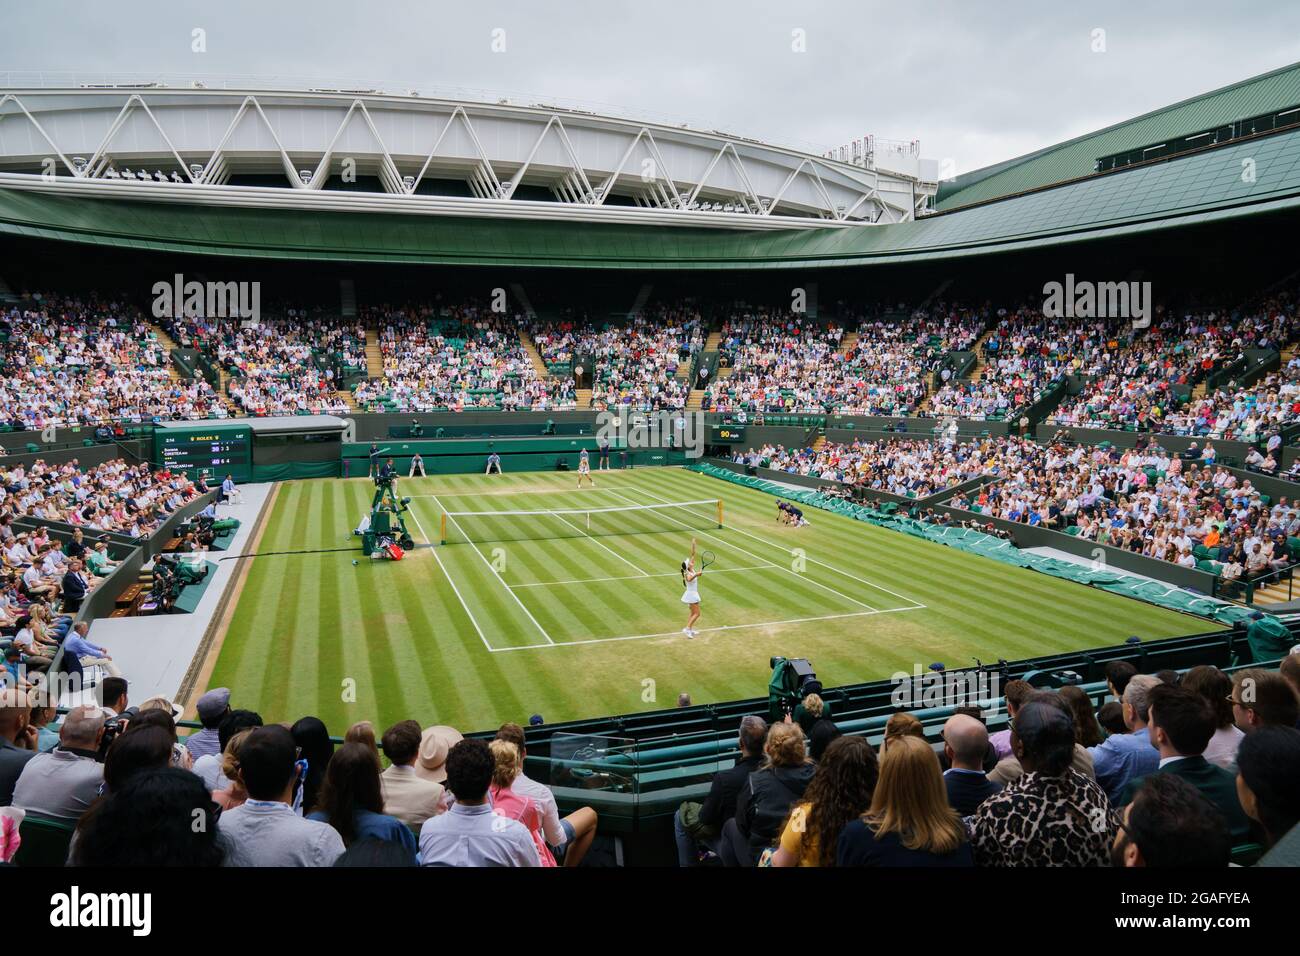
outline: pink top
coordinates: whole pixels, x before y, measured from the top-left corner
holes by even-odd
[[[543,867],[556,867],[556,862],[542,835],[542,818],[540,808],[533,799],[518,793],[511,788],[500,788],[495,783],[490,787],[489,794],[494,814],[522,822],[529,831],[538,850]]]

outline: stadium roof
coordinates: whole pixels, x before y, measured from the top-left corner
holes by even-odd
[[[936,259],[1127,235],[1300,207],[1300,129],[1232,141],[1221,146],[915,221],[867,228],[738,233],[696,228],[432,217],[189,205],[132,200],[84,199],[32,190],[0,188],[0,234],[140,249],[276,259],[476,265],[646,269],[747,269],[846,266]],[[1248,181],[1242,174],[1244,159],[1254,160],[1255,176]]]
[[[1300,62],[1188,99],[1086,135],[940,183],[936,206],[942,211],[1006,196],[1094,174],[1097,158],[1154,144],[1171,137],[1195,133],[1275,110],[1300,105]]]
[[[147,250],[255,258],[426,264],[629,269],[736,269],[809,268],[932,260],[1131,235],[1300,207],[1300,126],[1292,124],[1291,107],[1300,106],[1300,63],[1033,154],[971,174],[948,185],[941,213],[912,221],[853,227],[732,229],[658,225],[651,222],[415,214],[396,208],[264,205],[245,196],[270,192],[256,187],[143,185],[114,190],[95,180],[0,173],[0,234]],[[1096,173],[1098,158],[1127,153],[1108,170]],[[1207,130],[1217,131],[1211,137],[1179,140]]]

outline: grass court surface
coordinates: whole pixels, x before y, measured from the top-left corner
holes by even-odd
[[[951,667],[1115,644],[1134,634],[1153,639],[1205,631],[1208,622],[812,509],[804,529],[778,524],[773,496],[672,467],[595,473],[596,487],[577,490],[575,473],[540,472],[400,479],[398,493],[413,498],[407,526],[419,546],[399,562],[362,559],[359,539],[349,534],[369,508],[374,486],[368,479],[295,481],[281,485],[257,552],[355,548],[252,558],[209,684],[239,688],[233,706],[258,710],[268,722],[318,714],[337,735],[357,720],[370,719],[381,729],[406,717],[472,732],[539,713],[549,722],[671,707],[684,690],[696,704],[764,695],[772,655],[808,657],[827,687],[882,678],[939,660]],[[687,640],[679,566],[693,536],[717,557],[702,579],[699,636]],[[586,510],[716,500],[724,502],[724,528],[718,529],[713,505],[586,515]],[[438,545],[443,512],[542,512],[507,518],[463,517],[448,521],[448,544]]]

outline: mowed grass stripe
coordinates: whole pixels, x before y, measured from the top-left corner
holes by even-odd
[[[503,585],[491,566],[491,547],[474,543],[458,543],[440,547],[439,556],[492,647],[520,646],[547,642],[547,638]],[[419,499],[412,502],[411,507],[427,531],[432,520],[434,528],[440,514],[437,503],[431,499]]]
[[[778,627],[702,633],[694,642],[678,636],[488,653],[433,555],[419,549],[398,565],[382,560],[351,569],[349,555],[319,555],[317,565],[293,559],[258,559],[251,570],[214,676],[270,719],[293,719],[314,711],[338,734],[362,717],[387,723],[407,717],[483,730],[539,711],[549,721],[671,706],[677,693],[688,691],[697,703],[762,695],[771,654],[809,657],[828,686],[881,677],[939,660],[958,667],[973,658],[1026,657],[1122,641],[1129,632],[1151,637],[1208,630],[1212,626],[1196,619],[816,510],[809,510],[810,528],[777,526],[773,496],[673,468],[597,474],[598,489],[575,491],[575,475],[547,473],[441,476],[402,482],[402,494],[457,494],[454,509],[494,511],[618,506],[622,495],[644,503],[723,498],[730,528],[681,528],[680,533],[600,536],[598,540],[652,573],[676,572],[693,532],[719,556],[719,567],[755,564],[754,553],[788,569],[793,547],[845,574],[810,563],[803,578],[777,569],[705,576],[703,625],[814,616],[833,597],[805,577],[878,607],[887,607],[883,592],[844,576],[849,573],[928,605],[922,609]],[[629,632],[644,620],[646,633],[677,632],[685,621],[680,579],[670,577],[515,590],[559,641],[598,630]],[[262,549],[306,547],[319,532],[321,546],[337,547],[368,502],[373,486],[363,480],[293,483],[270,518]],[[542,638],[472,547],[457,544],[437,552],[494,643],[539,644]],[[633,571],[580,535],[564,539],[506,542],[507,581],[634,575]],[[291,566],[339,596],[337,610],[318,592],[316,614],[298,616],[318,632],[295,642],[295,656],[316,649],[318,674],[310,685],[287,678],[277,609],[292,590],[313,587],[285,570]],[[339,643],[369,664],[368,690],[351,706],[340,701],[330,657]],[[305,486],[331,490],[334,514],[323,503],[310,510],[310,522],[339,528],[301,530],[295,493]],[[412,506],[426,532],[437,534],[438,508],[432,499],[417,498]],[[386,608],[385,631],[367,632],[362,605],[371,599]]]
[[[211,686],[237,687],[252,700],[264,700],[263,685],[273,670],[270,663],[272,640],[267,639],[263,609],[269,606],[267,597],[274,591],[278,593],[278,576],[257,565],[257,558],[244,558],[254,563],[248,574],[211,677]],[[292,489],[282,489],[276,508],[267,519],[267,526],[260,546],[267,551],[276,548],[284,536],[283,529],[292,518],[292,509],[280,506],[292,494]],[[263,639],[256,642],[254,634],[263,633]]]
[[[476,628],[431,550],[421,550],[410,557],[426,568],[433,581],[435,601],[427,600],[428,592],[424,588],[408,590],[402,597],[404,608],[413,608],[407,613],[415,615],[416,645],[426,692],[425,706],[440,722],[453,723],[472,706],[473,701],[494,700],[507,709],[522,706],[510,678],[483,645]],[[455,681],[447,680],[449,674],[458,675]],[[392,720],[402,719],[394,710]],[[416,707],[417,712],[426,712],[425,708]]]
[[[867,562],[859,575],[926,603],[957,597],[965,606],[999,604],[1006,610],[992,617],[990,635],[1004,632],[995,625],[1015,613],[1017,608],[1040,601],[1051,604],[1053,612],[1044,630],[1059,633],[1062,622],[1068,630],[1087,631],[1098,627],[1097,607],[1108,605],[1135,625],[1162,622],[1172,629],[1159,636],[1193,632],[1197,620],[1178,613],[1013,566],[892,531],[810,509],[810,528],[788,529],[794,533],[813,532],[812,540],[831,540],[834,552],[847,555],[862,551],[875,541],[888,548],[897,560]],[[773,500],[772,496],[746,489],[744,495],[723,495],[727,507],[748,531],[760,518],[763,505],[751,496]],[[690,479],[691,473],[677,472],[664,485],[679,488]],[[809,545],[809,557],[821,560],[821,545]],[[729,489],[738,487],[707,477],[699,479]],[[1076,632],[1066,643],[1065,648],[1078,647]],[[905,577],[899,569],[912,569],[913,577]],[[959,612],[955,620],[967,620],[966,612]],[[917,564],[927,571],[916,575]]]
[[[748,502],[741,515],[729,514],[724,497],[724,529],[709,540],[730,539],[735,548],[789,568],[794,562],[793,548],[808,552],[807,542],[796,539],[782,541],[771,532],[802,532],[810,529],[795,529],[775,522],[775,497],[772,510],[760,520],[755,502]],[[828,588],[850,596],[877,609],[908,606],[915,601],[905,594],[898,595],[877,587],[872,579],[845,567],[842,561],[827,560],[827,556],[807,552],[803,569],[797,573]],[[653,502],[668,495],[639,488],[631,490],[633,495]],[[705,516],[703,509],[691,507],[692,520]],[[722,484],[714,479],[707,479],[713,484]]]
[[[734,529],[725,528],[709,530],[690,526],[705,512],[692,507],[681,519],[683,536],[697,538],[698,551],[712,550],[717,554],[730,552],[734,564],[772,562],[775,566],[770,574],[754,572],[765,575],[764,586],[774,587],[787,598],[797,599],[801,605],[826,608],[825,613],[880,610],[885,602],[878,600],[874,603],[851,592],[862,585],[815,564],[810,565],[803,571],[793,570],[791,556],[776,546],[741,535]],[[654,502],[652,495],[642,489],[628,489],[627,501],[636,501],[635,495],[641,495],[641,503]],[[709,579],[711,583],[723,579],[719,574]]]

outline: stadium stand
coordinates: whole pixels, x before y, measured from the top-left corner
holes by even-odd
[[[0,313],[0,404],[5,430],[39,430],[48,426],[162,419],[203,419],[214,413],[223,403],[202,378],[186,381],[171,377],[169,357],[138,310],[119,301],[106,301],[93,296],[72,296],[56,294],[29,296]]]
[[[359,384],[353,391],[356,402],[367,409],[394,412],[481,409],[524,409],[543,410],[574,407],[572,384],[539,376],[527,358],[518,332],[520,317],[507,321],[478,304],[468,303],[450,307],[383,308],[367,314],[366,318],[378,326],[383,365],[382,377]]]
[[[886,305],[861,269],[810,313],[734,296],[700,297],[618,289],[619,309],[596,308],[597,294],[562,279],[546,284],[562,305],[539,313],[518,294],[507,314],[468,294],[358,304],[350,279],[340,308],[276,304],[259,321],[163,317],[154,322],[128,297],[67,290],[3,298],[0,315],[0,415],[8,432],[0,465],[0,811],[0,862],[30,865],[423,865],[572,867],[605,861],[685,866],[934,866],[1281,865],[1300,855],[1300,607],[1266,615],[1255,596],[1293,576],[1300,559],[1300,376],[1294,294],[1273,263],[1254,271],[1225,307],[1224,271],[1159,303],[1149,328],[1116,319],[1052,319],[1012,266],[988,270],[959,263],[968,248],[1121,225],[1104,217],[1117,206],[1152,230],[1163,216],[1240,212],[1237,149],[1300,150],[1290,119],[1299,67],[1131,122],[940,186],[941,217],[893,223],[873,236],[729,235],[642,239],[635,229],[572,236],[541,227],[509,244],[490,225],[439,236],[446,265],[597,260],[608,241],[626,265],[862,265],[870,254],[948,257]],[[1212,621],[1211,632],[958,668],[934,661],[928,674],[829,688],[777,657],[768,696],[546,724],[460,728],[402,720],[329,727],[295,700],[291,728],[250,710],[251,684],[195,693],[196,725],[167,697],[127,706],[129,685],[93,627],[99,615],[195,611],[210,571],[204,557],[234,542],[233,529],[218,527],[209,479],[163,468],[123,429],[154,421],[356,414],[328,474],[374,473],[383,441],[405,442],[399,469],[428,456],[561,470],[606,411],[699,412],[710,456],[691,470],[898,534],[978,555],[991,574],[1021,567]],[[95,228],[97,210],[39,192],[15,200],[0,187],[0,225],[30,241]],[[61,709],[30,693],[58,673],[88,675],[100,700]],[[171,208],[131,208],[107,244],[140,227],[160,249],[176,243]],[[312,234],[340,262],[371,223],[360,210],[342,226],[323,217]],[[1251,203],[1294,201],[1293,162],[1277,162]],[[299,223],[250,202],[248,217],[281,242]],[[210,213],[213,249],[224,232],[259,232],[224,210]],[[1149,195],[1114,203],[1129,165],[1140,168]],[[413,263],[436,230],[391,231]],[[1201,233],[1150,266],[1177,277]],[[576,535],[592,537],[558,511],[540,511]],[[1195,183],[1205,200],[1176,206]],[[1190,144],[1212,122],[1215,143]]]

